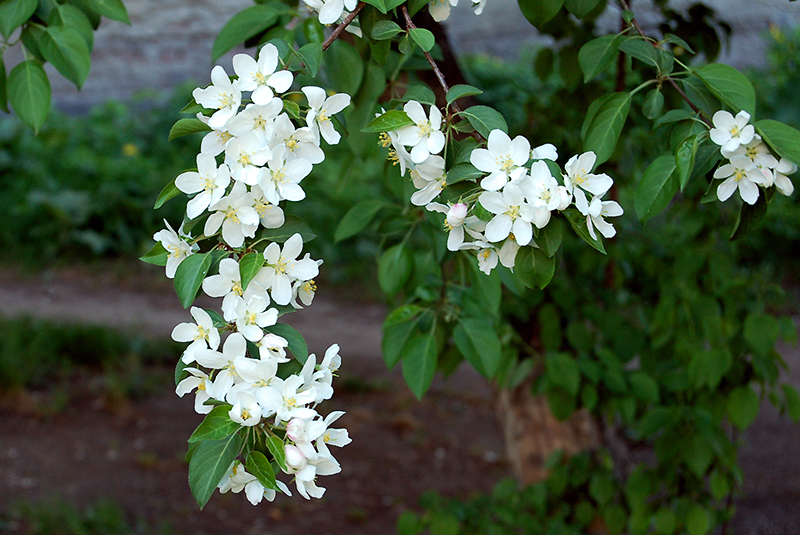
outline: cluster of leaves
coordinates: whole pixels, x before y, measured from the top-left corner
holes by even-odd
[[[144,527],[140,521],[135,527],[129,522],[119,504],[108,500],[102,500],[90,506],[80,509],[60,499],[54,499],[35,503],[24,502],[12,505],[10,510],[0,516],[0,530],[16,531],[22,528],[22,532],[31,535],[43,535],[55,533],[66,535],[130,535],[143,532]],[[165,523],[160,529],[165,533],[173,532]]]
[[[72,0],[61,2],[54,0],[5,0],[0,5],[0,33],[3,39],[0,49],[0,109],[9,112],[9,103],[17,115],[35,131],[39,130],[49,112],[51,96],[50,82],[42,64],[50,62],[59,73],[80,88],[86,80],[91,66],[90,56],[94,43],[94,32],[99,26],[103,17],[130,24],[127,12],[121,0]],[[25,60],[19,63],[7,74],[3,59],[6,50],[19,44],[24,50]]]

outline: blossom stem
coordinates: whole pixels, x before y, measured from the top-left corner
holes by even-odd
[[[322,47],[323,51],[327,50],[338,37],[341,33],[355,18],[366,5],[366,3],[360,0],[355,9],[346,16],[342,23],[341,23],[336,27],[328,38],[323,42]]]

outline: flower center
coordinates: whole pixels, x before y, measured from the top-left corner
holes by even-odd
[[[238,162],[239,163],[243,166],[247,166],[252,164],[251,163],[250,155],[246,153],[241,153]]]
[[[266,130],[267,121],[263,117],[259,115],[254,120],[254,130]]]
[[[248,409],[242,409],[241,414],[241,416],[242,420],[246,420],[250,418],[251,418],[251,414]]]
[[[420,136],[423,137],[429,136],[433,130],[431,125],[429,121],[422,121],[418,123],[417,122],[417,126],[420,130]]]
[[[227,93],[222,93],[219,98],[220,102],[219,109],[233,106],[236,103],[232,95]]]
[[[317,289],[317,287],[314,280],[313,279],[303,283],[301,286],[301,290],[308,294],[315,292]]]
[[[209,332],[208,330],[201,326],[198,326],[197,330],[197,334],[195,335],[194,340],[196,340],[207,339]]]
[[[231,291],[232,292],[239,296],[243,296],[243,290],[240,281],[234,281],[232,286]]]
[[[286,145],[287,149],[292,152],[298,147],[299,143],[294,137],[290,137],[288,141],[287,139]]]
[[[205,176],[204,179],[203,186],[203,190],[206,192],[212,192],[215,188],[216,190],[216,184],[214,178],[213,178],[209,176]]]
[[[520,207],[518,206],[509,206],[507,210],[503,214],[506,215],[510,217],[512,221],[513,221],[520,216]]]
[[[739,137],[741,132],[738,126],[733,126],[730,131],[731,136],[734,137]]]
[[[496,162],[500,167],[503,172],[508,173],[516,167],[510,156],[506,154],[506,156],[496,158]]]
[[[255,72],[257,73],[251,73],[251,75],[254,80],[258,85],[262,86],[267,85],[267,83],[268,77],[264,74],[260,72]]]
[[[230,207],[226,210],[225,214],[225,218],[226,220],[230,220],[235,223],[240,223],[240,222],[237,209],[232,207]]]
[[[379,145],[384,148],[389,147],[391,144],[391,139],[387,132],[383,132],[379,134]]]

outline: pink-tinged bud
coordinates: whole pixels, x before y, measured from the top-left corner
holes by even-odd
[[[300,449],[295,446],[290,445],[286,445],[285,448],[286,462],[288,467],[294,470],[300,470],[306,466],[307,461],[305,456]]]
[[[464,221],[467,215],[469,207],[466,203],[457,203],[452,205],[448,211],[446,219],[448,224],[452,227],[456,227],[461,225]]]
[[[288,422],[286,430],[286,436],[295,442],[299,442],[304,439],[305,431],[305,424],[303,420],[299,418],[294,418]]]

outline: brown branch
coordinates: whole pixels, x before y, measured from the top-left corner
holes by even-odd
[[[327,39],[323,42],[322,47],[323,51],[327,50],[338,37],[341,33],[355,18],[366,5],[366,2],[360,1],[352,12],[347,15],[343,22],[338,25]]]
[[[695,105],[686,94],[678,85],[676,81],[667,75],[666,79],[670,84],[690,107],[694,112],[698,114],[701,120],[710,128],[714,125],[704,112]],[[657,43],[651,42],[634,16],[631,20],[630,25],[636,30],[639,35],[652,44],[653,48],[658,48]],[[625,10],[630,11],[630,7],[627,0],[619,0],[621,7]]]

